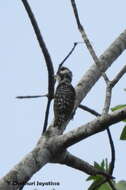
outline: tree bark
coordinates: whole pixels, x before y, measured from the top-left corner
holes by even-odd
[[[64,145],[67,147],[87,137],[103,130],[110,125],[114,123],[118,122],[126,117],[126,110],[124,109],[123,111],[119,111],[100,119],[101,118],[99,118],[94,121],[90,122],[87,126],[83,126],[74,131],[68,133],[66,136],[62,135],[58,137],[56,136],[53,137],[43,136],[40,138],[39,142],[33,150],[28,154],[6,175],[0,180],[0,190],[15,190],[21,187],[21,183],[26,183],[33,175],[34,174],[43,167],[46,163],[51,162],[56,159],[56,156],[61,152]],[[100,70],[104,72],[109,68],[112,64],[120,55],[126,48],[126,29],[111,45],[100,57]],[[77,96],[76,101],[76,109],[80,103],[88,93],[90,90],[101,76],[101,72],[100,73],[96,65],[92,65],[89,69],[84,75],[76,87],[76,92]],[[12,183],[13,181],[17,181],[17,185],[11,185],[10,182]],[[56,140],[59,138],[59,142]],[[57,141],[57,147],[55,143]],[[61,147],[61,143],[62,141],[62,145]],[[59,148],[62,147],[61,149]]]

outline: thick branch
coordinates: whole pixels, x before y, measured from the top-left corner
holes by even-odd
[[[98,69],[96,63],[89,68],[89,69],[84,75],[77,85],[75,89],[76,91],[76,96],[75,109],[79,106],[81,102],[89,92],[93,86],[94,86],[97,81],[101,76],[101,72]],[[102,71],[103,72],[107,70],[118,57],[126,48],[126,29],[124,32],[120,34],[120,35],[110,46],[100,57],[100,63],[101,63],[100,67]],[[63,128],[61,130],[61,131],[54,132],[55,136],[56,134],[58,135],[63,133]],[[69,122],[68,122],[63,126],[65,130],[66,126]],[[49,132],[53,125],[50,125]],[[54,129],[54,128],[50,131],[52,132]]]
[[[108,174],[102,171],[98,170],[92,166],[88,163],[81,159],[75,156],[68,152],[67,153],[65,159],[60,163],[63,164],[64,164],[75,169],[79,170],[88,174],[89,175],[94,175],[92,176],[99,175],[103,175],[103,176],[108,178],[112,178],[113,177]]]
[[[111,114],[97,118],[97,119],[77,129],[70,132],[65,135],[57,136],[59,137],[52,138],[52,141],[48,141],[43,137],[42,136],[38,144],[35,149],[31,152],[15,167],[3,178],[0,181],[0,189],[8,190],[16,190],[18,187],[13,186],[13,187],[9,185],[8,181],[12,181],[15,179],[19,182],[25,182],[31,178],[33,174],[37,171],[44,165],[52,159],[52,152],[54,157],[55,154],[56,156],[55,151],[62,150],[80,141],[81,140],[86,138],[98,132],[102,131],[109,126],[126,118],[126,109],[121,109],[123,110],[116,111]],[[50,147],[48,150],[48,143],[50,143]]]
[[[41,168],[49,161],[50,157],[50,153],[46,147],[45,148],[44,142],[44,138],[41,142],[41,144],[39,144],[28,154],[7,174],[0,180],[0,190],[16,190],[21,187],[22,187],[23,183],[25,186],[25,184],[32,176],[35,173]],[[13,182],[16,182],[17,184],[18,185],[13,185]]]
[[[61,147],[66,148],[67,148],[72,145],[88,137],[104,130],[113,124],[114,124],[121,121],[126,118],[126,108],[125,108],[107,115],[104,115],[78,128],[69,132],[68,133],[61,136],[57,137],[58,142],[60,142]]]
[[[120,121],[121,120],[126,118],[126,110],[116,112],[107,116],[106,116],[101,119],[91,122],[83,127],[68,133],[68,134],[57,137],[57,140],[61,148],[63,146],[67,147],[74,144],[82,139],[87,138],[87,137],[92,135],[103,130],[110,125]],[[23,165],[21,163],[17,164],[16,168],[21,168],[23,167],[23,170],[18,170],[18,175],[21,171],[22,174],[19,180],[21,183],[24,178],[24,182],[27,178],[27,177],[31,178],[33,174],[41,168],[41,166],[48,162],[48,156],[46,157],[47,153],[42,154],[43,152],[42,148],[40,148],[39,151],[40,154],[34,155],[30,153],[25,157],[23,161]],[[106,71],[111,65],[120,55],[126,48],[126,29],[112,44],[100,57],[101,68],[102,72]],[[76,107],[77,107],[97,81],[100,78],[101,74],[98,70],[96,65],[94,64],[85,74],[78,84],[76,88],[77,99],[76,102]],[[10,170],[9,174],[0,180],[0,189],[9,190],[7,189],[12,190],[8,185],[6,181],[6,177],[9,175],[14,180],[12,172]],[[24,172],[25,168],[29,168],[28,172]],[[36,164],[36,159],[39,164],[35,165],[34,165],[34,161]],[[42,165],[40,164],[40,160],[43,160]],[[77,134],[77,137],[73,136]],[[35,166],[35,168],[30,167]],[[94,129],[92,128],[94,125]],[[30,165],[28,164],[31,163]]]
[[[126,48],[126,29],[124,32],[120,34],[120,35],[110,46],[100,57],[99,60],[101,64],[100,63],[100,68],[102,72],[105,72],[111,65],[120,55]],[[76,107],[78,106],[83,99],[88,93],[90,90],[101,76],[101,74],[99,70],[98,70],[96,65],[95,64],[90,67],[90,68],[85,74],[78,84],[76,88],[77,99],[76,102]]]

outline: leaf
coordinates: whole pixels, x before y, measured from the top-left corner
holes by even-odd
[[[103,179],[100,179],[95,181],[90,185],[91,186],[87,189],[90,190],[91,190],[99,184]]]
[[[126,140],[126,126],[124,126],[124,127],[121,134],[120,139],[121,140]]]
[[[94,167],[100,170],[103,170],[104,172],[104,167],[102,166],[103,164],[103,160],[101,164],[100,164],[96,162],[94,162]]]
[[[109,171],[109,165],[110,165],[107,158],[105,160],[105,171]]]
[[[90,181],[93,180],[93,181],[97,180],[97,176],[89,176],[86,180],[86,181]]]
[[[100,190],[111,190],[111,187],[106,183],[104,184],[99,188],[97,189]]]
[[[105,178],[101,175],[97,175],[95,176],[89,176],[87,179],[87,181],[89,181],[93,180],[92,184],[89,186],[88,190],[92,190],[96,187],[98,187],[96,186],[100,184],[98,183],[101,183],[104,179]],[[105,160],[104,158],[100,164],[96,162],[94,162],[94,167],[102,171],[107,171],[105,172],[109,171],[109,163],[107,157]],[[102,185],[96,190],[111,190],[110,185],[109,187],[108,183],[106,183]]]
[[[118,105],[110,109],[113,111],[119,110],[126,107],[126,104],[122,104]],[[121,120],[124,122],[126,122],[126,119],[123,119],[125,120]]]
[[[98,169],[101,169],[101,167],[99,163],[95,162],[94,163],[94,167]]]
[[[107,157],[105,160],[104,158],[100,164],[96,162],[94,162],[94,167],[101,171],[106,171],[106,173],[109,169],[109,165]],[[97,176],[90,176],[85,180],[87,181],[89,181],[93,180],[94,181],[99,180],[103,177],[99,175],[95,175]]]
[[[111,187],[107,184],[109,183],[106,183],[102,185],[96,190],[111,190]],[[95,189],[93,188],[95,187],[102,181],[98,180],[100,181],[96,181],[93,183],[92,184],[88,189],[89,190]]]
[[[122,180],[123,181],[119,181],[118,183],[116,183],[115,187],[116,185],[117,190],[126,190],[126,181]]]
[[[104,168],[105,167],[105,163],[104,158],[101,163],[101,167]]]
[[[119,181],[119,182],[114,184],[117,190],[126,190],[126,181],[122,180],[123,181]],[[96,190],[111,190],[111,187],[107,184],[109,183],[106,183],[104,184],[99,188]],[[96,181],[93,183],[92,184],[88,189],[88,190],[92,190],[95,186],[99,184],[100,180],[98,181]]]
[[[110,109],[113,111],[119,110],[126,107],[126,104],[122,104],[118,105]]]
[[[85,180],[88,181],[92,181],[90,180],[97,181],[104,179],[102,178],[104,177],[100,175],[96,175],[94,176],[90,176]]]

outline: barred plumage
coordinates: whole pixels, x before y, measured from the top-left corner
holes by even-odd
[[[75,102],[75,91],[71,83],[72,79],[72,75],[71,71],[67,68],[66,67],[62,67],[58,73],[57,72],[57,76],[59,83],[56,90],[54,101],[54,114],[55,118],[54,123],[54,127],[60,128],[61,126],[62,128],[62,124],[63,124],[73,115],[71,115],[73,111]]]

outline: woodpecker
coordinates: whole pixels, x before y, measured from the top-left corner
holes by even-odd
[[[57,73],[56,78],[56,79],[58,82],[58,86],[57,86],[54,98],[54,127],[61,128],[63,124],[67,122],[69,118],[73,116],[72,115],[74,109],[76,94],[75,95],[75,90],[71,83],[72,81],[72,73],[69,69],[65,67],[61,67]]]

